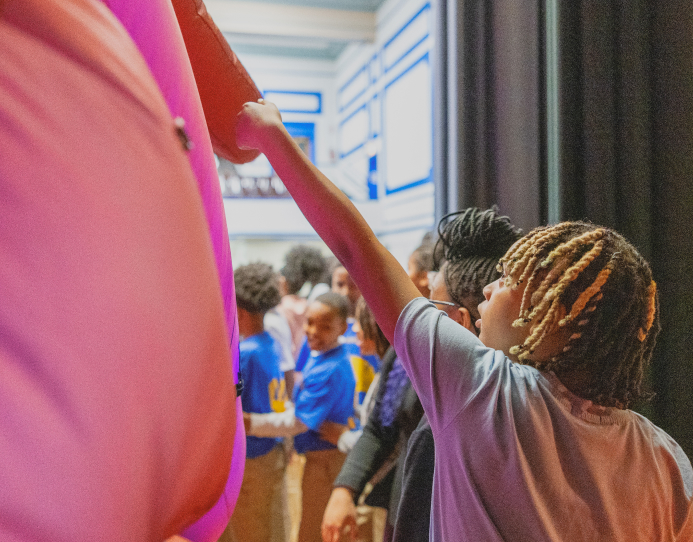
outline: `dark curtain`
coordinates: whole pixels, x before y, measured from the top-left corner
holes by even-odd
[[[507,2],[486,2],[454,0],[438,0],[434,94],[435,138],[435,171],[438,216],[468,206],[488,207],[495,203],[521,227],[528,230],[542,222],[540,171],[541,163],[540,57],[540,9],[529,9],[537,1]]]
[[[436,159],[446,165],[436,171],[438,213],[471,205],[486,207],[495,203],[523,229],[547,222],[581,219],[609,226],[624,234],[651,263],[659,286],[662,329],[649,377],[657,398],[639,409],[668,432],[693,457],[693,161],[693,5],[681,0],[573,0],[509,1],[438,0],[438,60],[436,78]]]

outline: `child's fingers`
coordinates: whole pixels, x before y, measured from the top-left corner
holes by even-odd
[[[244,149],[259,149],[262,131],[268,127],[275,125],[281,124],[281,115],[276,107],[273,103],[264,101],[264,99],[259,99],[258,102],[249,102],[245,103],[238,114],[236,126],[236,142],[239,148]]]
[[[340,532],[338,528],[334,526],[329,526],[323,525],[321,535],[322,533],[322,538],[323,542],[339,542]]]

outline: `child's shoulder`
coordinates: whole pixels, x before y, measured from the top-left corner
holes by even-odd
[[[276,341],[267,331],[263,331],[263,332],[253,335],[243,340],[239,344],[239,349],[242,354],[249,354],[258,351],[274,350]]]
[[[335,375],[339,375],[347,369],[351,372],[351,365],[349,359],[348,352],[344,345],[339,346],[326,352],[319,353],[313,363],[308,362],[304,376],[304,381],[313,384],[326,382]]]

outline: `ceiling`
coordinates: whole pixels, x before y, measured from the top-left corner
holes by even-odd
[[[348,44],[354,42],[371,42],[375,39],[376,11],[386,0],[206,0],[205,4],[214,21],[224,34],[234,51],[240,54],[256,54],[330,60],[335,60]]]

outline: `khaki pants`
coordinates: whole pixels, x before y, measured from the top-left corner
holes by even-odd
[[[346,455],[338,450],[328,450],[307,452],[302,484],[302,514],[298,542],[322,542],[321,527],[323,515],[332,491],[332,485],[340,471]]]
[[[284,510],[276,504],[282,502],[283,484],[283,479],[285,467],[285,454],[281,445],[277,445],[268,453],[262,456],[246,460],[243,479],[235,509],[228,525],[218,542],[268,542],[275,537],[284,539]]]

